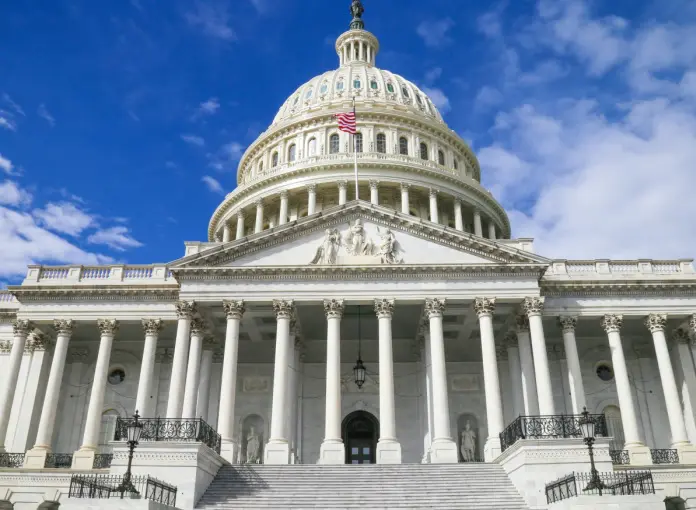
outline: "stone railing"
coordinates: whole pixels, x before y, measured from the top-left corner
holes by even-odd
[[[572,438],[582,438],[582,432],[580,426],[581,415],[551,415],[547,416],[521,416],[511,422],[500,435],[502,452],[520,439],[549,439]],[[590,415],[595,421],[597,435],[607,437],[607,430],[606,417],[602,414]]]
[[[623,276],[651,276],[656,277],[690,275],[695,274],[691,258],[678,260],[618,260],[614,261],[606,260],[553,260],[546,276],[557,276],[590,278],[595,278]]]
[[[52,285],[93,284],[97,282],[111,284],[127,284],[173,282],[174,279],[166,265],[124,265],[102,266],[47,266],[33,265],[29,267],[23,286],[38,283]]]
[[[0,290],[0,308],[5,308],[9,307],[11,308],[15,306],[19,307],[19,303],[17,300],[9,291],[5,290]]]
[[[546,489],[547,503],[551,504],[581,495],[618,496],[654,494],[655,488],[651,471],[625,471],[617,472],[596,473],[593,477],[593,473],[573,473],[547,485]]]

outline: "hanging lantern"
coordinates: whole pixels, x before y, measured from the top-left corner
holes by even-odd
[[[355,383],[358,387],[360,389],[363,385],[365,381],[365,377],[366,371],[363,362],[359,357],[353,369]]]

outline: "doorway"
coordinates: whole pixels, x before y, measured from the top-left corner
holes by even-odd
[[[351,413],[343,420],[342,427],[342,433],[346,455],[345,464],[374,464],[376,460],[376,448],[378,439],[379,427],[378,421],[371,413],[360,410]]]

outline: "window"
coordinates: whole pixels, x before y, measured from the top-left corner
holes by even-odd
[[[408,155],[409,151],[408,146],[408,141],[406,137],[400,137],[399,142],[399,153],[402,155]]]
[[[428,148],[427,144],[422,142],[420,145],[420,158],[423,160],[428,160]]]
[[[443,151],[442,150],[438,150],[438,163],[443,166],[445,165],[445,156]]]
[[[288,161],[291,162],[295,161],[296,157],[296,146],[295,144],[291,144],[288,149]]]
[[[370,83],[370,87],[374,90],[376,90],[378,89],[378,85],[377,81],[373,79]]]
[[[359,78],[355,78],[357,79],[354,79],[353,86],[355,89],[360,89],[361,87],[361,82]]]
[[[355,151],[359,153],[363,153],[363,137],[362,133],[356,133],[355,138]]]
[[[108,376],[108,380],[109,384],[114,385],[119,385],[125,380],[126,376],[125,371],[121,368],[114,368],[109,372]]]
[[[263,161],[259,161],[258,168],[259,173],[262,173],[263,171],[264,166]]]
[[[380,153],[386,153],[386,135],[380,132],[377,136],[376,140],[377,146],[377,152]]]
[[[328,86],[326,82],[325,82],[321,85],[320,92],[321,94],[325,94],[327,91],[328,90]]]
[[[344,89],[344,85],[343,80],[339,80],[336,85],[336,89],[340,91]]]
[[[277,151],[272,154],[272,167],[276,167],[278,164],[278,162],[279,156]]]
[[[294,99],[293,106],[297,105],[298,102],[300,98],[300,94],[296,95]]]
[[[614,377],[614,373],[613,369],[609,363],[605,362],[600,362],[596,368],[596,374],[602,381],[607,382],[611,381]]]
[[[388,92],[393,93],[394,93],[395,90],[393,84],[390,82],[387,83],[387,88]]]
[[[402,93],[405,98],[410,98],[408,90],[404,85],[402,88]]]
[[[311,87],[307,92],[305,96],[305,99],[310,99],[312,95],[313,91],[313,90]]]
[[[453,166],[455,170],[458,170],[458,160],[455,158],[453,161]]]
[[[421,94],[416,94],[416,99],[418,103],[418,104],[422,106],[423,104],[422,99],[420,95]]]
[[[339,135],[337,134],[332,134],[330,137],[330,151],[329,149],[330,154],[335,154],[339,152]]]
[[[316,138],[311,138],[308,143],[308,156],[315,156],[316,154]]]

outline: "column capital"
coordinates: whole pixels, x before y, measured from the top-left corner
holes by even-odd
[[[607,333],[620,331],[623,323],[623,316],[615,314],[605,314],[601,320],[601,324]]]
[[[429,319],[438,317],[442,317],[446,306],[446,298],[426,298],[425,303],[425,311]]]
[[[574,332],[577,324],[577,318],[573,316],[558,316],[558,323],[563,332]]]
[[[344,301],[336,299],[324,299],[323,304],[325,312],[327,319],[334,318],[341,319],[343,315],[344,311]]]
[[[27,344],[24,349],[30,352],[39,351],[44,351],[48,350],[52,343],[49,337],[40,331],[32,331],[29,336]]]
[[[392,316],[395,304],[395,299],[377,298],[374,301],[374,309],[376,314],[378,318],[391,318]]]
[[[238,219],[244,219],[245,215],[244,211],[240,209],[241,210],[237,211],[237,215]]]
[[[346,180],[340,180],[339,179],[338,184],[339,189],[347,189],[348,183]]]
[[[76,323],[71,319],[54,319],[53,326],[54,329],[58,335],[64,335],[71,336],[73,332],[76,327]]]
[[[196,311],[196,303],[193,301],[176,301],[175,305],[177,317],[180,319],[192,319],[192,318]]]
[[[163,326],[163,321],[160,319],[141,319],[141,323],[143,328],[146,335],[158,335],[161,330],[162,330]]]
[[[673,333],[673,339],[679,344],[687,344],[687,345],[691,343],[691,339],[689,335],[688,331],[682,328],[677,328]]]
[[[274,299],[272,304],[277,319],[291,319],[294,315],[295,307],[294,300],[284,300]]]
[[[404,191],[409,191],[411,187],[411,184],[403,182],[401,182],[400,187],[401,190]]]
[[[516,326],[518,332],[528,332],[530,328],[529,326],[529,322],[528,318],[526,314],[517,314],[515,318]]]
[[[508,331],[505,335],[503,342],[504,345],[509,348],[512,347],[517,348],[518,346],[518,342],[517,333],[513,331]]]
[[[316,184],[312,183],[313,184],[308,184],[306,188],[309,193],[315,193],[316,191]]]
[[[12,321],[13,332],[14,336],[22,336],[26,337],[33,328],[33,324],[31,321],[24,319],[16,319]]]
[[[284,200],[288,198],[289,194],[288,190],[284,189],[280,191],[280,198]]]
[[[263,198],[259,198],[253,203],[256,205],[257,209],[259,208],[263,208],[264,204]]]
[[[544,297],[525,297],[522,304],[522,307],[524,311],[528,316],[539,315],[543,312],[544,301]]]
[[[379,185],[379,181],[377,180],[369,180],[369,187],[372,189],[377,189]]]
[[[198,318],[192,319],[191,323],[190,332],[191,335],[201,336],[205,333],[206,326],[204,321]]]
[[[491,298],[481,297],[474,299],[474,310],[478,317],[480,317],[483,315],[491,315],[495,312],[496,298]]]
[[[652,334],[659,331],[664,331],[666,326],[667,320],[667,314],[652,313],[647,316],[645,320],[645,324]]]
[[[119,328],[119,321],[114,319],[97,319],[97,327],[99,328],[101,336],[112,336],[116,333]]]
[[[435,188],[429,188],[429,196],[432,197],[437,197],[439,190]]]
[[[223,300],[223,308],[227,319],[234,319],[241,320],[246,310],[246,305],[244,300]]]

